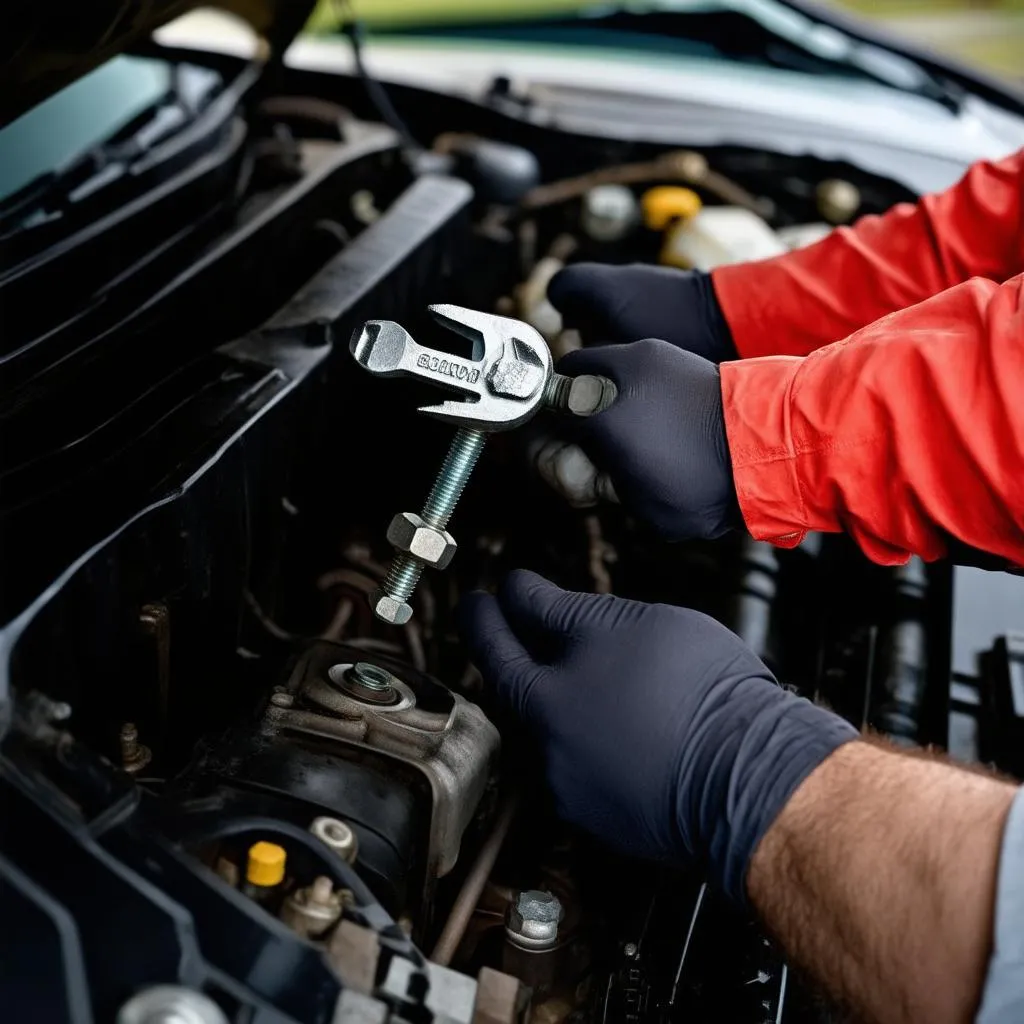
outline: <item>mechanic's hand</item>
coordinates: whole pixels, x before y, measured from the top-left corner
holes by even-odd
[[[844,720],[781,688],[766,667],[738,637],[702,613],[661,605],[647,605],[614,597],[566,592],[531,572],[512,572],[497,597],[481,593],[468,594],[463,607],[463,631],[485,679],[537,735],[545,752],[547,776],[560,814],[621,850],[645,857],[704,866],[712,881],[738,902],[745,899],[745,875],[755,847],[796,788],[835,748],[858,735]]]
[[[723,414],[719,374],[715,364],[659,340],[644,340],[625,345],[604,346],[572,352],[559,362],[558,371],[573,376],[586,373],[606,375],[616,383],[619,393],[609,410],[572,422],[572,436],[599,470],[607,473],[621,502],[669,539],[716,538],[743,524],[735,492]]]
[[[738,358],[731,334],[714,292],[710,275],[697,271],[687,271],[641,264],[618,266],[593,263],[582,263],[567,267],[553,278],[548,289],[549,300],[561,313],[566,326],[578,329],[586,343],[622,343],[655,336],[715,363]]]

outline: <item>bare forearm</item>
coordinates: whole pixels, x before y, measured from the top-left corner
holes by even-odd
[[[991,947],[993,905],[1002,829],[1016,789],[991,777],[961,770],[935,759],[903,755],[862,741],[842,746],[802,784],[763,839],[751,862],[747,885],[752,902],[793,962],[813,975],[831,995],[868,1020],[882,1024],[967,1022],[976,1011]]]

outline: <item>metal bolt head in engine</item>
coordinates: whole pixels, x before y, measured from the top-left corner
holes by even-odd
[[[383,589],[378,589],[373,592],[370,601],[372,610],[379,619],[394,625],[404,625],[412,618],[412,608],[407,602],[399,600]]]
[[[328,816],[321,816],[314,819],[309,828],[310,833],[315,836],[344,860],[349,863],[355,863],[358,850],[357,836],[352,828],[342,820]]]
[[[513,943],[524,948],[533,949],[541,949],[548,948],[556,943],[558,936],[558,928],[563,916],[563,908],[558,898],[549,893],[537,890],[526,890],[518,893],[509,911],[506,933]]]
[[[393,678],[390,672],[376,665],[364,662],[356,662],[350,670],[351,679],[362,687],[377,692],[385,693],[393,690]]]
[[[359,662],[352,665],[340,664],[331,666],[327,673],[329,681],[349,696],[365,703],[377,705],[392,705],[398,702],[400,698],[396,685],[398,681],[394,675],[383,667],[367,662]]]
[[[392,520],[387,531],[387,540],[398,550],[411,555],[424,563],[437,569],[446,569],[451,562],[457,550],[457,545],[453,537],[444,530],[430,525],[420,516],[413,513],[399,513]]]
[[[199,991],[176,985],[158,985],[142,990],[121,1006],[116,1019],[117,1024],[229,1024],[226,1015],[214,1001]]]

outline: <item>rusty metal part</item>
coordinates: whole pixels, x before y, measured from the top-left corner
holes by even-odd
[[[524,197],[522,207],[534,210],[579,198],[596,186],[610,184],[644,184],[666,180],[679,181],[702,188],[727,204],[744,207],[763,217],[770,217],[774,211],[769,201],[756,197],[727,177],[711,169],[703,156],[697,152],[683,150],[666,153],[653,160],[604,168],[578,176],[538,186]]]
[[[587,975],[591,962],[591,952],[583,937],[576,935],[546,948],[532,949],[507,938],[502,951],[501,964],[502,970],[519,978],[533,990],[536,997],[549,997],[556,1002],[550,1009],[555,1010],[559,997],[571,1003],[574,990]]]
[[[335,890],[332,880],[326,876],[317,876],[311,885],[297,889],[287,896],[281,907],[280,919],[301,937],[315,939],[322,937],[340,918],[344,906],[341,892]]]
[[[135,723],[125,722],[121,728],[119,737],[122,767],[127,772],[134,774],[138,773],[150,763],[152,756],[150,749],[138,741],[138,731]]]
[[[528,992],[519,980],[512,976],[485,966],[479,972],[477,986],[477,996],[472,1020],[472,1024],[516,1024],[523,1016],[528,1004]]]
[[[454,956],[487,883],[501,849],[506,839],[518,806],[518,795],[512,794],[506,799],[491,831],[481,848],[456,898],[448,919],[431,954],[431,960],[441,965],[448,965]]]
[[[290,709],[267,705],[262,726],[267,735],[294,731],[368,748],[418,770],[430,785],[432,808],[428,848],[425,854],[427,877],[437,878],[449,873],[457,859],[462,837],[474,815],[493,772],[500,742],[497,730],[478,707],[456,694],[444,690],[425,707],[419,707],[415,690],[404,680],[391,672],[391,685],[399,700],[390,704],[377,704],[358,698],[332,680],[331,675],[344,677],[350,666],[367,659],[349,647],[319,643],[311,645],[297,663],[286,690],[297,698]]]

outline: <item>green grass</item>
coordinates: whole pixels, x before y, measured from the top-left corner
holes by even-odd
[[[839,4],[873,20],[899,19],[899,30],[909,38],[996,72],[1020,79],[1024,74],[1024,0],[835,0]],[[557,15],[597,6],[597,0],[351,0],[352,9],[371,27],[396,28],[449,23],[459,21],[527,17],[539,14]],[[332,32],[344,21],[345,6],[337,0],[320,0],[308,26],[313,32]],[[965,31],[941,31],[938,35],[929,20],[930,15],[960,15],[967,19]],[[981,31],[975,32],[969,21],[976,11],[984,25]],[[921,20],[919,32],[913,23],[919,16]]]
[[[920,15],[925,16],[933,14],[984,12],[1003,12],[1024,11],[1024,0],[936,0],[836,0],[838,6],[848,8],[868,18],[879,19]]]
[[[351,5],[360,19],[370,26],[416,26],[449,22],[507,18],[511,15],[525,17],[541,14],[556,15],[562,13],[571,13],[595,4],[595,0],[351,0]],[[308,26],[312,31],[331,31],[344,20],[344,7],[335,0],[320,0]]]

